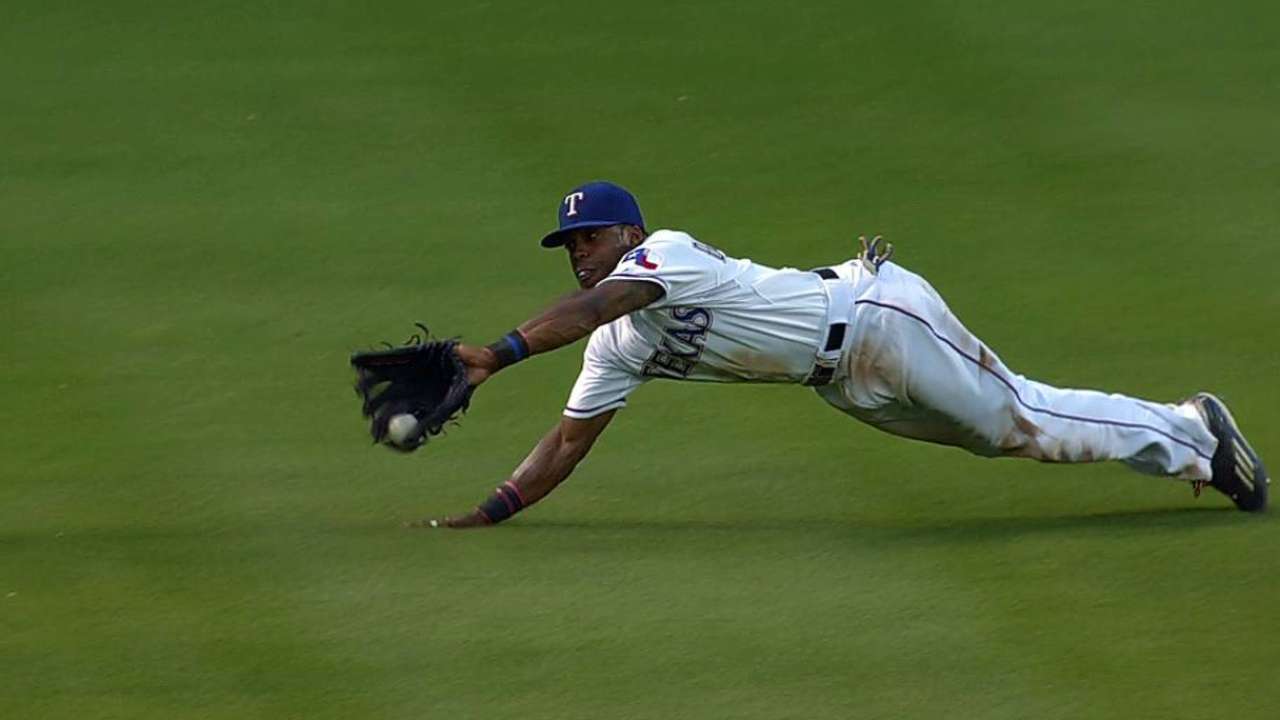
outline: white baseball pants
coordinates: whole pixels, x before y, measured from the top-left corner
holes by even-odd
[[[855,260],[837,268],[844,280],[854,284],[848,345],[833,383],[815,388],[821,397],[833,406],[883,431],[906,437],[965,448],[978,455],[1025,457],[1047,462],[1121,461],[1144,473],[1207,481],[1216,441],[1192,406],[1163,404],[1089,390],[1059,389],[1013,373],[955,317],[935,290],[922,277],[887,262],[874,275]]]

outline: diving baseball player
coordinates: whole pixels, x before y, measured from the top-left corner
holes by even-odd
[[[855,258],[816,270],[776,269],[739,259],[676,229],[648,232],[635,199],[626,190],[608,182],[592,182],[571,190],[559,203],[559,227],[541,240],[543,248],[564,247],[580,289],[489,346],[455,346],[473,388],[499,371],[534,354],[551,351],[590,335],[582,366],[561,417],[493,495],[466,515],[427,520],[415,524],[461,528],[499,523],[546,496],[573,471],[636,388],[656,379],[721,382],[790,383],[811,386],[826,402],[864,422],[891,434],[959,447],[983,456],[1012,456],[1064,463],[1118,460],[1141,472],[1190,481],[1197,495],[1206,484],[1229,496],[1242,511],[1261,511],[1266,507],[1269,478],[1222,401],[1205,392],[1173,405],[1094,391],[1055,388],[1014,373],[953,315],[937,292],[921,277],[888,260],[892,248],[872,239]]]

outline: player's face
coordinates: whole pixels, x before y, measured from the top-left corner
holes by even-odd
[[[606,227],[574,230],[567,234],[565,245],[575,277],[582,288],[590,288],[595,286],[615,268],[621,258],[632,246],[625,224]]]

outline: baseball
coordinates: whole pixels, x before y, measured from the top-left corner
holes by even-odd
[[[408,447],[416,444],[415,436],[419,428],[419,422],[415,415],[408,413],[394,415],[388,422],[388,437],[392,443],[402,447]]]

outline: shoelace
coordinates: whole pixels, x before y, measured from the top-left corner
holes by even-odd
[[[868,271],[875,274],[883,263],[889,260],[893,252],[893,247],[891,243],[885,242],[883,248],[883,254],[881,254],[880,244],[882,240],[882,236],[876,235],[869,242],[865,236],[858,236],[862,249],[858,256],[859,260]]]
[[[1194,497],[1197,498],[1201,495],[1203,488],[1211,484],[1211,480],[1194,480],[1191,482],[1193,489]]]

